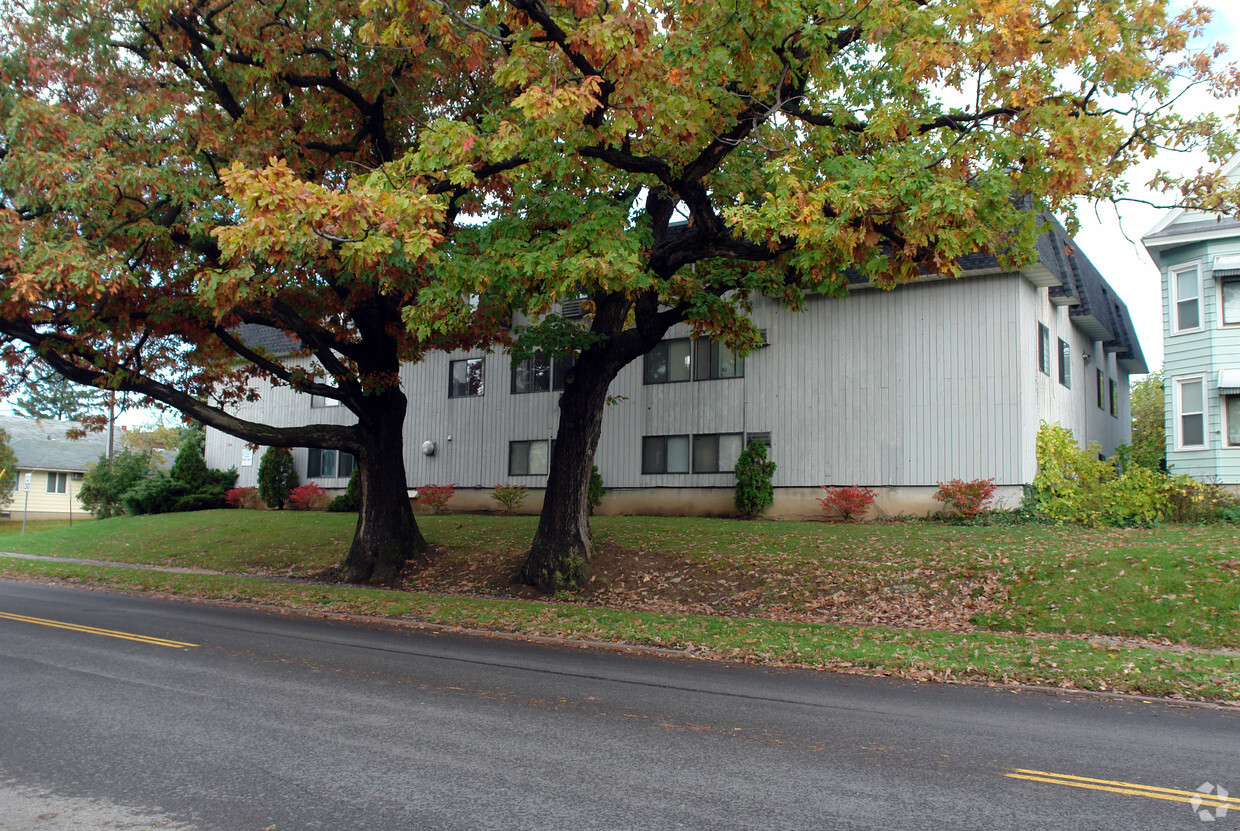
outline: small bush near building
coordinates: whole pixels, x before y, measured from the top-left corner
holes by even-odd
[[[505,483],[495,485],[490,497],[499,504],[506,514],[512,514],[519,509],[528,495],[528,489],[524,486]]]
[[[820,486],[827,494],[823,497],[818,499],[822,507],[824,514],[833,514],[847,521],[855,520],[865,514],[874,501],[876,496],[875,492],[869,488],[857,486],[836,487]]]
[[[292,510],[301,511],[313,511],[324,510],[327,506],[329,501],[325,491],[322,487],[314,483],[309,483],[297,487],[291,490],[288,497],[288,504]]]
[[[355,512],[359,510],[361,498],[359,474],[360,467],[354,466],[349,479],[345,492],[334,498],[327,507],[327,512]]]
[[[601,503],[606,491],[599,469],[597,465],[593,465],[591,475],[587,497],[588,512],[592,515],[595,510]]]
[[[270,447],[265,451],[259,464],[258,477],[258,486],[260,496],[269,508],[283,509],[291,491],[300,484],[289,448]]]
[[[258,493],[258,489],[254,487],[244,487],[242,488],[233,488],[226,491],[225,496],[225,502],[230,508],[247,509],[258,509],[262,503]]]
[[[417,501],[421,504],[427,505],[436,515],[442,513],[447,503],[455,493],[455,484],[443,485],[427,484],[418,489]]]
[[[126,491],[122,498],[126,513],[136,515],[170,513],[176,511],[178,502],[189,494],[189,487],[182,482],[161,473],[143,480]]]
[[[764,441],[758,440],[750,443],[740,454],[735,466],[735,474],[736,482],[734,500],[735,509],[744,517],[750,519],[760,516],[773,504],[773,476],[776,469],[776,463],[767,460],[767,448]]]
[[[78,497],[84,508],[100,519],[121,515],[127,511],[123,499],[126,492],[141,482],[149,475],[151,468],[151,453],[144,451],[127,450],[115,454],[110,461],[106,455],[100,457],[99,461],[85,473]]]
[[[955,509],[957,515],[966,519],[972,519],[986,510],[993,499],[996,489],[993,478],[966,481],[958,479],[938,483],[939,487],[933,498]]]

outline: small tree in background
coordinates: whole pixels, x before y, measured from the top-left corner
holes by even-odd
[[[591,475],[587,497],[587,502],[589,513],[593,514],[595,510],[601,503],[606,491],[601,474],[597,465],[593,465]]]
[[[1125,462],[1156,471],[1161,470],[1166,451],[1166,445],[1163,372],[1159,371],[1149,375],[1133,384],[1131,390],[1131,407],[1132,427],[1131,446]]]
[[[115,454],[110,461],[105,454],[85,475],[78,496],[80,503],[97,518],[102,519],[120,515],[126,512],[123,500],[125,494],[148,477],[151,471],[151,453],[143,451],[126,450]]]
[[[758,440],[750,443],[740,454],[735,467],[736,484],[734,502],[736,509],[746,518],[752,519],[759,516],[773,504],[773,492],[772,479],[777,465],[772,461],[767,461],[767,448],[764,441]]]
[[[355,466],[352,471],[345,492],[332,500],[327,507],[327,512],[354,512],[358,511],[361,501],[359,474],[360,467]]]
[[[200,446],[191,434],[183,441],[170,471],[171,478],[181,481],[193,491],[200,490],[210,484],[214,484],[208,470]]]
[[[9,437],[6,431],[0,428],[0,507],[8,506],[15,492],[14,488],[7,486],[12,481],[18,472],[18,461],[12,448]]]
[[[266,450],[260,462],[258,473],[259,494],[268,507],[283,509],[291,491],[300,484],[291,453],[288,448],[272,447]]]

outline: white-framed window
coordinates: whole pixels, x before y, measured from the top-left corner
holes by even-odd
[[[643,436],[642,455],[642,474],[688,473],[690,469],[690,437],[686,435],[668,435],[664,436]]]
[[[333,449],[310,448],[308,452],[307,471],[307,478],[345,478],[350,476],[355,466],[355,457],[349,453]]]
[[[485,361],[483,357],[451,361],[450,370],[449,398],[484,396],[484,373]]]
[[[48,472],[47,479],[46,492],[50,494],[64,494],[68,492],[68,473],[64,472]]]
[[[1071,352],[1069,344],[1062,339],[1058,339],[1058,375],[1059,383],[1068,388],[1071,388]]]
[[[341,406],[341,401],[336,399],[324,397],[319,395],[311,394],[311,405],[311,409]]]
[[[547,440],[530,440],[509,442],[509,465],[508,472],[510,476],[537,475],[546,475],[549,471],[549,459],[551,442]]]
[[[1240,447],[1240,395],[1226,395],[1221,398],[1225,421],[1225,443],[1227,447]]]
[[[1172,269],[1170,273],[1170,288],[1172,305],[1171,312],[1171,328],[1173,334],[1192,331],[1199,331],[1202,327],[1202,287],[1201,270],[1198,263],[1184,268]]]
[[[1038,367],[1041,372],[1049,376],[1051,372],[1050,367],[1050,336],[1049,329],[1044,323],[1038,323]]]
[[[1223,325],[1240,325],[1240,276],[1220,277],[1220,295],[1221,321]]]
[[[1204,376],[1194,376],[1175,380],[1176,447],[1180,449],[1200,449],[1206,447],[1206,384]]]
[[[693,473],[714,473],[734,471],[736,462],[742,450],[742,433],[728,433],[726,434],[702,434],[693,436]]]

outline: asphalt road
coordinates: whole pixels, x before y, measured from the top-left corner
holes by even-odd
[[[0,581],[0,831],[148,828],[236,831],[468,829],[1147,829],[1240,827],[1240,799],[1188,802],[1207,781],[1240,795],[1240,711],[778,670],[448,634],[107,593]]]

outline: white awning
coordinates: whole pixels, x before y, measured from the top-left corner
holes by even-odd
[[[1240,369],[1224,369],[1219,371],[1218,379],[1219,395],[1240,395]]]
[[[1223,254],[1215,257],[1213,264],[1213,274],[1216,276],[1227,276],[1240,275],[1240,254]]]

